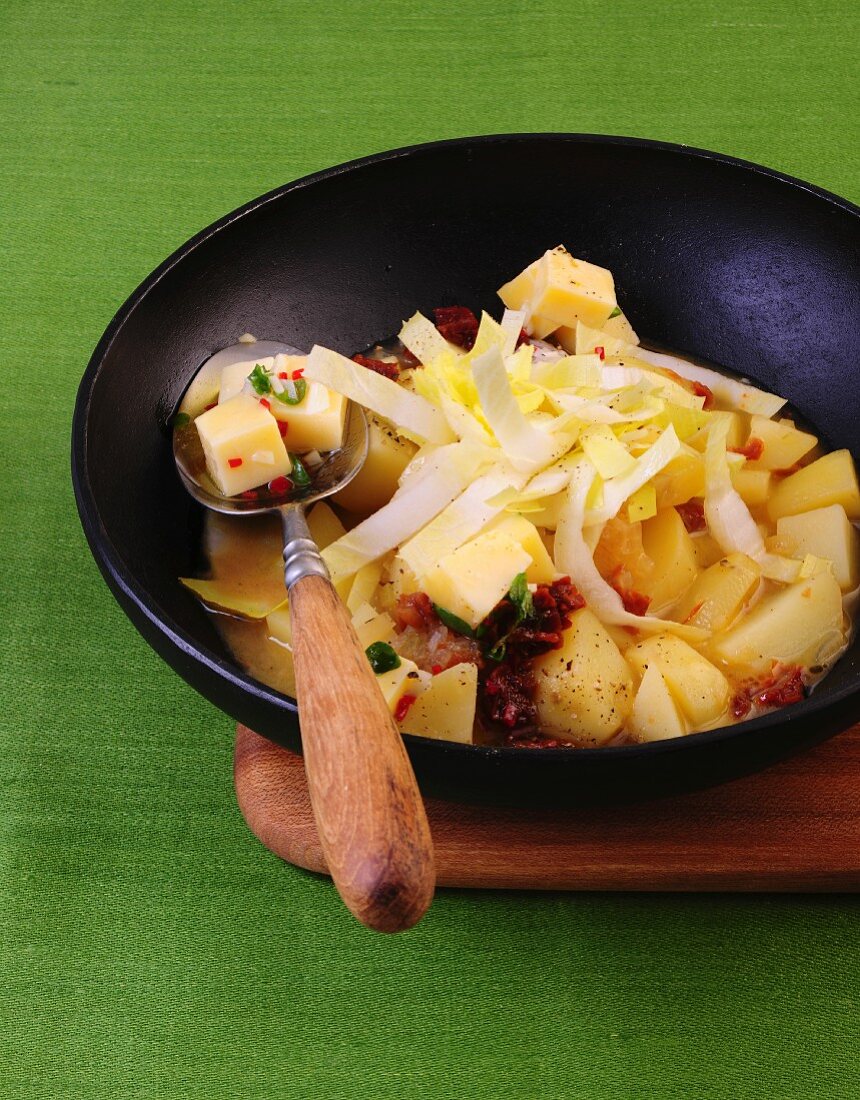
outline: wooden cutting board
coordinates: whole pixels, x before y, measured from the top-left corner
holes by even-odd
[[[716,788],[656,802],[623,807],[570,810],[520,810],[425,800],[434,840],[439,886],[476,888],[665,891],[858,891],[860,887],[860,724],[817,747],[758,774]],[[238,803],[250,828],[266,847],[288,862],[316,872],[326,872],[312,815],[301,757],[278,747],[241,725],[237,727],[234,774]]]

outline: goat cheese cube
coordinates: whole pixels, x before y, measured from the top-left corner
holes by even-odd
[[[194,420],[204,452],[208,474],[220,492],[227,496],[233,496],[267,483],[277,477],[290,475],[292,466],[275,419],[256,398],[240,393],[235,397],[201,414]]]

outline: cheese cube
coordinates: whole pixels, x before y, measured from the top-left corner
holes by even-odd
[[[292,467],[275,419],[255,398],[245,394],[240,394],[230,400],[216,406],[197,417],[194,422],[203,448],[208,473],[220,492],[226,496],[233,496],[262,485],[279,476],[289,475]]]
[[[286,425],[285,443],[292,453],[302,453],[312,450],[323,452],[338,449],[342,444],[347,402],[345,397],[316,382],[308,382],[304,397],[299,404],[293,405],[283,402],[275,394],[270,397],[271,412],[277,420]]]
[[[526,309],[525,327],[531,336],[542,339],[558,328],[558,322],[535,314],[531,308],[530,302],[534,294],[535,278],[541,260],[536,260],[515,278],[502,286],[497,292],[507,308],[515,310]]]
[[[532,562],[532,556],[519,543],[503,530],[488,530],[442,558],[424,578],[424,589],[434,602],[450,611],[474,627],[486,616],[507,592],[515,576],[521,572],[526,572]]]
[[[496,519],[486,530],[499,531],[521,545],[532,560],[525,570],[527,583],[550,584],[558,573],[534,523],[520,515],[505,515],[500,519]]]
[[[365,650],[373,643],[381,641],[390,643],[395,631],[394,620],[385,612],[378,612],[368,603],[363,603],[352,615],[352,625],[361,646]]]
[[[530,304],[531,313],[561,325],[575,328],[577,321],[594,328],[602,328],[617,305],[612,274],[608,270],[572,257],[562,245],[544,254],[540,260],[534,278],[534,289]]]
[[[788,549],[792,556],[799,557],[809,554],[829,560],[833,566],[833,573],[842,590],[846,592],[855,589],[860,581],[860,534],[849,521],[844,508],[838,503],[793,516],[785,516],[777,519],[777,536]]]

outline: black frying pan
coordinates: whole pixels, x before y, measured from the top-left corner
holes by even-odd
[[[385,153],[309,176],[256,200],[200,233],[164,262],[131,296],[104,332],[81,383],[73,423],[72,474],[81,519],[94,556],[118,601],[145,638],[180,675],[224,711],[275,741],[297,749],[300,739],[294,702],[242,674],[225,651],[205,612],[176,579],[193,568],[202,519],[175,476],[166,422],[198,365],[246,331],[302,347],[322,342],[349,355],[396,331],[413,310],[453,304],[499,312],[495,288],[547,248],[563,241],[572,252],[614,271],[620,302],[644,338],[729,366],[788,398],[832,446],[860,451],[857,417],[860,412],[860,211],[844,200],[766,169],[707,152],[643,140],[582,135],[523,135],[461,139]],[[860,718],[860,652],[856,644],[805,702],[737,727],[647,745],[583,750],[481,748],[407,737],[408,749],[423,789],[454,798],[554,803],[643,798],[716,783],[757,769],[834,734]]]

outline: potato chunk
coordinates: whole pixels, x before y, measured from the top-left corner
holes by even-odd
[[[834,504],[841,504],[850,520],[860,520],[860,488],[850,451],[844,449],[828,453],[780,482],[773,491],[767,508],[772,520],[777,520],[783,516],[794,515]]]
[[[634,701],[632,713],[627,725],[628,731],[633,739],[642,742],[661,740],[685,735],[689,730],[685,719],[667,686],[664,678],[657,665],[652,663],[645,669]]]
[[[835,577],[829,572],[823,572],[808,579],[795,582],[762,599],[729,631],[712,639],[708,648],[713,658],[744,674],[758,674],[769,671],[774,662],[805,667],[827,663],[844,644],[842,594]]]
[[[731,468],[731,480],[733,486],[746,504],[752,506],[767,504],[771,492],[773,481],[773,475],[769,470],[749,468],[749,462],[742,466]]]
[[[572,625],[563,635],[563,646],[536,659],[534,665],[536,684],[535,700],[540,724],[546,734],[559,739],[584,745],[601,745],[613,737],[625,723],[631,711],[633,696],[633,683],[629,667],[603,625],[589,609],[583,608],[571,615]]]
[[[677,621],[691,624],[713,632],[723,630],[731,624],[758,587],[762,570],[755,561],[742,553],[732,552],[701,573],[674,609],[672,617]]]
[[[370,417],[368,455],[360,471],[346,486],[333,495],[332,501],[350,512],[369,515],[388,503],[398,486],[398,480],[415,453],[415,445],[397,435],[394,429],[374,417]]]
[[[860,534],[849,521],[844,508],[839,503],[792,516],[781,517],[777,522],[777,535],[786,551],[796,558],[811,554],[832,562],[834,575],[842,591],[851,591],[860,584]]]
[[[433,677],[427,687],[418,697],[400,724],[402,731],[422,736],[468,744],[472,743],[476,707],[478,670],[476,664],[462,663],[450,668]]]
[[[688,450],[680,453],[655,475],[652,481],[656,492],[657,508],[662,509],[688,502],[691,498],[704,496],[705,486],[704,460],[700,454]]]
[[[790,421],[784,420],[777,421],[754,414],[751,418],[749,438],[761,439],[764,447],[761,457],[747,462],[747,468],[751,470],[786,470],[793,466],[812,449],[818,442],[815,436],[798,430]]]
[[[645,553],[654,563],[654,569],[643,590],[651,599],[650,613],[659,614],[661,610],[671,605],[693,582],[697,574],[697,561],[693,542],[678,512],[673,508],[666,508],[642,524],[642,542]]]
[[[704,657],[685,642],[673,635],[658,634],[627,650],[626,659],[641,679],[652,664],[657,667],[674,699],[692,726],[697,728],[714,723],[727,711],[731,693],[730,685],[721,672]]]

